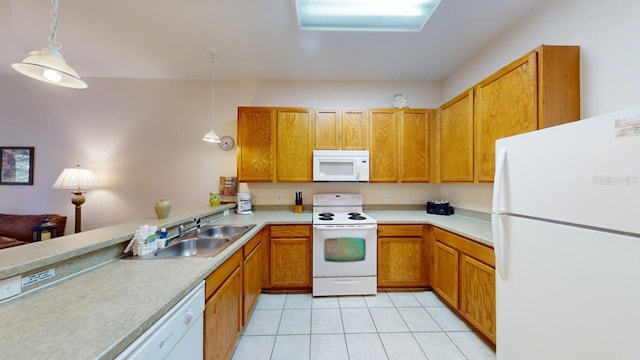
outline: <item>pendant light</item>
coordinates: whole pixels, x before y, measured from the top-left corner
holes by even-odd
[[[211,82],[210,86],[211,104],[210,112],[211,122],[211,130],[207,133],[206,133],[202,139],[203,141],[213,143],[221,143],[220,137],[216,133],[213,126],[214,122],[214,114],[213,116],[214,108],[214,57],[217,52],[215,48],[209,48],[208,50],[211,55],[211,59],[210,80]]]
[[[51,27],[52,33],[48,38],[49,42],[49,46],[45,49],[30,52],[30,55],[21,62],[12,64],[12,68],[24,75],[41,81],[60,86],[77,89],[83,89],[87,88],[87,84],[81,79],[77,72],[66,63],[60,52],[62,46],[57,40],[58,8],[58,0],[51,0],[52,9],[51,12],[52,22]]]

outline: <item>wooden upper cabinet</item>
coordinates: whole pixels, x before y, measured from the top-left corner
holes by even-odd
[[[291,108],[279,108],[277,111],[277,135],[276,158],[276,180],[279,182],[312,182],[312,161],[314,128],[313,115],[309,109]]]
[[[494,171],[495,143],[497,139],[513,135],[532,131],[537,129],[537,53],[533,52],[516,61],[479,84],[476,89],[476,147],[476,168],[478,181],[493,181]]]
[[[247,182],[270,182],[274,180],[275,144],[276,124],[276,112],[275,108],[262,108],[238,107],[238,146],[237,157],[238,181]]]
[[[473,88],[453,99],[441,106],[440,111],[439,158],[440,168],[440,180],[443,182],[470,182],[474,181],[473,164],[474,155],[473,142],[474,127],[473,112]]]
[[[370,116],[370,182],[398,182],[398,130],[397,111],[394,109],[371,109]]]
[[[322,150],[335,150],[340,148],[340,110],[331,110],[323,109],[321,110],[316,110],[315,115],[315,149]]]
[[[477,85],[475,89],[474,119],[475,123],[475,169],[476,181],[493,181],[495,165],[495,141],[501,138],[580,119],[579,46],[549,46],[543,45],[497,72]]]
[[[322,150],[364,150],[368,148],[367,115],[366,110],[348,110],[326,109],[317,109],[315,112],[315,149]]]
[[[399,181],[404,182],[428,182],[430,179],[430,140],[431,124],[434,118],[434,111],[425,109],[406,109],[399,110],[400,114]]]
[[[368,129],[367,112],[364,110],[342,110],[341,113],[342,120],[341,133],[341,148],[347,150],[364,150],[368,149]]]

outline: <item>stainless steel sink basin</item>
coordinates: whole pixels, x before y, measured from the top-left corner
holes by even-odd
[[[214,225],[212,226],[208,226],[200,230],[199,234],[197,236],[200,238],[207,238],[211,237],[216,238],[225,238],[232,237],[244,234],[256,225]]]
[[[204,256],[212,256],[219,252],[230,243],[230,238],[192,238],[178,241],[166,248],[160,250],[155,253],[155,257],[181,257]]]
[[[211,225],[201,228],[199,232],[191,232],[181,238],[171,241],[167,247],[159,250],[152,254],[140,257],[130,256],[129,259],[151,259],[202,257],[212,257],[222,251],[244,235],[256,225],[252,224],[250,225]]]

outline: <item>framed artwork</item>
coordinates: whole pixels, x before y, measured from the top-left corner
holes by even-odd
[[[1,163],[0,174],[0,185],[33,185],[34,153],[34,147],[0,147],[0,159]]]

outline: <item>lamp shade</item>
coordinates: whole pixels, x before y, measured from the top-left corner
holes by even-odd
[[[53,185],[53,188],[64,189],[71,189],[92,188],[96,187],[95,179],[93,174],[91,170],[85,169],[81,169],[79,166],[75,168],[65,168],[60,175],[56,181]]]
[[[87,88],[87,84],[83,81],[74,69],[67,65],[59,51],[54,46],[37,51],[32,51],[29,56],[19,63],[12,64],[12,68],[24,75],[41,81],[60,86],[77,89],[83,89]]]
[[[219,143],[221,142],[220,138],[215,132],[212,127],[211,131],[205,134],[202,139],[203,141],[213,143]]]

